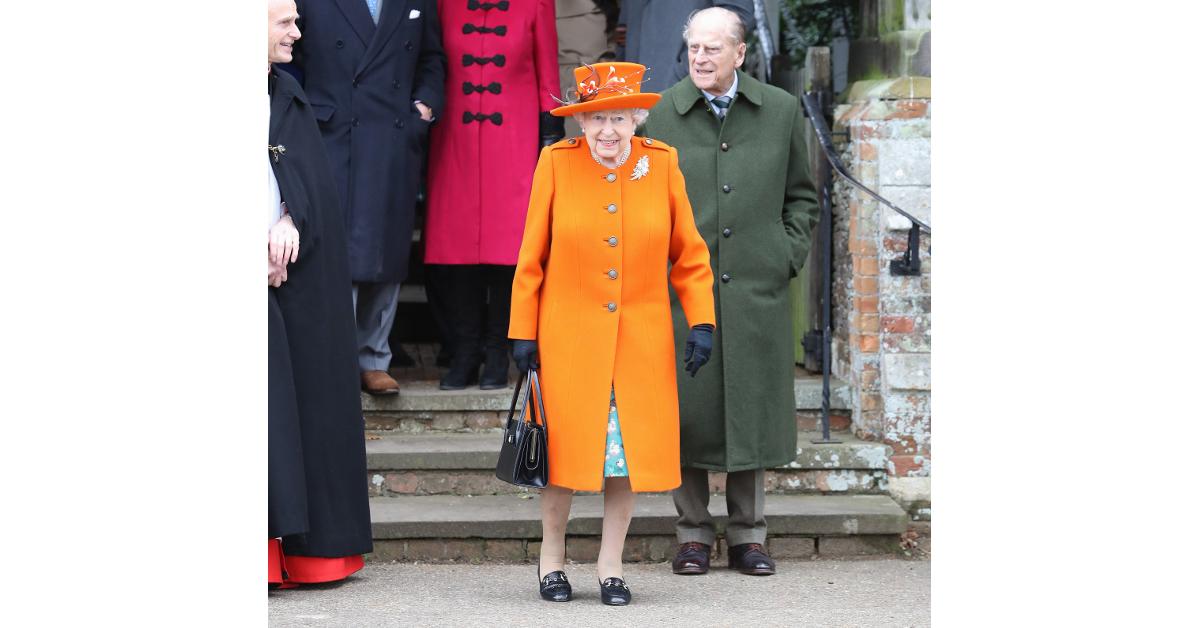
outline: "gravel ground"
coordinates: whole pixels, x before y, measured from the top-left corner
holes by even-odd
[[[594,564],[568,564],[566,571],[576,594],[570,603],[549,603],[538,598],[535,565],[459,565],[371,564],[345,582],[269,593],[270,626],[568,626],[572,628],[660,625],[725,626],[917,627],[930,625],[930,562],[921,560],[875,559],[867,560],[780,560],[776,576],[751,577],[718,567],[705,576],[674,576],[668,563],[625,565],[625,575],[635,597],[628,607],[608,607],[600,604]]]

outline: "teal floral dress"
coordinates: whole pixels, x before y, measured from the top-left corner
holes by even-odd
[[[618,417],[614,390],[610,390],[610,405],[608,419],[604,472],[604,477],[628,477],[628,467],[625,456]]]

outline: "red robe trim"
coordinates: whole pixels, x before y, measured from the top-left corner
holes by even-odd
[[[279,539],[269,539],[268,566],[268,583],[281,584],[281,588],[293,588],[300,584],[322,583],[341,580],[362,569],[364,565],[363,557],[359,555],[332,558],[301,556],[290,556],[283,553]]]

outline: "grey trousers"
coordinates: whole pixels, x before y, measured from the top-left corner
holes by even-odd
[[[725,534],[728,546],[752,543],[764,544],[766,540],[767,526],[764,514],[765,491],[764,486],[765,474],[763,468],[729,473],[726,484],[726,499],[729,516]],[[671,493],[679,516],[676,525],[678,543],[698,542],[713,546],[716,536],[714,521],[708,510],[709,496],[708,470],[683,467],[682,472],[682,485]]]
[[[351,286],[356,320],[359,366],[361,371],[376,370],[388,371],[392,356],[388,340],[395,316],[400,288],[400,283],[356,283]]]

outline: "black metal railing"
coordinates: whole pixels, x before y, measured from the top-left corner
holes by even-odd
[[[833,178],[829,168],[812,168],[821,175],[815,183],[818,189],[820,217],[819,221],[822,276],[820,359],[823,379],[821,421],[822,437],[811,441],[816,444],[841,442],[830,437],[830,393],[832,326],[832,234],[833,230],[832,201]],[[820,145],[821,151],[834,172],[867,195],[911,221],[906,252],[898,259],[892,260],[889,266],[893,275],[911,276],[920,275],[920,232],[931,235],[930,226],[892,203],[864,185],[852,176],[839,157],[832,141],[831,133],[825,118],[825,105],[829,100],[827,92],[810,92],[801,94],[801,101]]]

